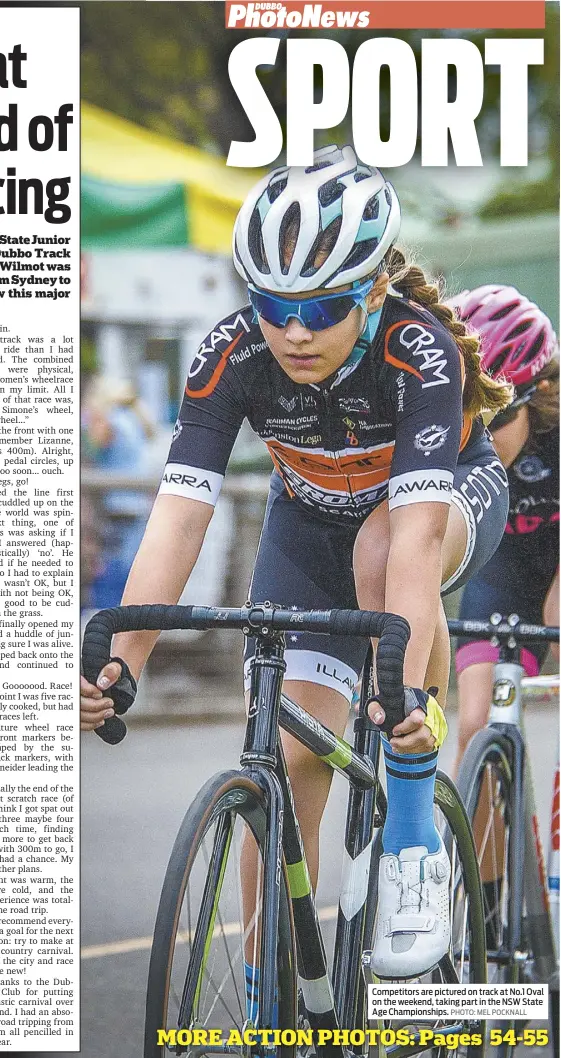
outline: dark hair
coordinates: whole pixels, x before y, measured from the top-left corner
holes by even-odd
[[[452,335],[461,353],[465,369],[465,380],[463,402],[465,412],[473,417],[486,410],[496,413],[507,407],[512,402],[513,388],[504,378],[493,379],[481,366],[479,338],[467,332],[464,323],[459,320],[451,308],[441,302],[439,285],[430,282],[420,267],[407,261],[403,252],[393,247],[387,258],[387,268],[392,286],[396,291],[429,311]]]

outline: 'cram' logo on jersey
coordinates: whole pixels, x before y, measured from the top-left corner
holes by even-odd
[[[417,433],[414,439],[414,446],[428,458],[432,452],[437,450],[445,444],[450,427],[446,428],[439,425],[434,424],[426,427]]]
[[[229,358],[239,341],[244,335],[244,331],[241,331],[227,347],[221,355],[219,360],[214,369],[208,382],[199,389],[193,389],[190,385],[190,381],[198,375],[207,363],[208,356],[204,355],[204,345],[195,355],[188,374],[187,383],[185,389],[185,393],[188,397],[199,399],[210,395],[216,387],[223,373]]]
[[[224,370],[229,357],[241,338],[251,330],[242,313],[238,313],[232,323],[223,323],[204,340],[194,356],[189,368],[185,391],[188,396],[196,398],[204,397],[212,393]],[[207,383],[198,390],[191,387],[190,382],[198,377],[206,365],[209,358],[224,341],[230,343],[221,355]],[[232,335],[237,329],[239,333],[232,339]]]
[[[445,374],[444,369],[447,365],[447,357],[442,349],[433,349],[436,337],[420,324],[416,323],[409,323],[400,331],[399,340],[402,345],[411,351],[414,357],[419,358],[419,367],[423,380],[422,385],[423,389],[441,385],[449,384],[450,380],[449,376]]]

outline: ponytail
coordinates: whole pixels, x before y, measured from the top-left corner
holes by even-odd
[[[451,333],[462,355],[465,371],[463,406],[467,415],[474,417],[486,410],[495,414],[508,406],[513,399],[513,388],[506,380],[493,378],[481,369],[479,339],[466,331],[464,323],[457,319],[452,309],[440,301],[440,288],[428,280],[421,268],[407,260],[400,250],[393,248],[386,259],[387,269],[392,287],[400,294],[426,309]]]

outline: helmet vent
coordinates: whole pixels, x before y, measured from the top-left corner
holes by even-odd
[[[530,326],[530,320],[524,320],[509,332],[507,340],[509,341],[518,336],[522,335],[527,331]]]
[[[374,195],[367,203],[363,212],[363,219],[366,221],[373,220],[377,220],[379,215],[379,207],[380,205],[378,196]]]
[[[267,188],[268,200],[272,204],[286,188],[288,181],[288,177],[284,177],[274,183]]]
[[[352,248],[345,261],[337,271],[336,275],[343,271],[356,267],[369,258],[376,248],[379,242],[379,238],[372,238],[358,243]]]
[[[279,248],[281,263],[281,271],[283,275],[287,275],[289,271],[292,259],[299,235],[301,222],[301,211],[299,203],[293,202],[287,210],[282,220],[279,232]]]
[[[511,302],[506,306],[502,307],[488,318],[492,321],[496,321],[500,320],[504,318],[512,312],[521,303],[517,302]]]
[[[544,347],[544,336],[542,332],[532,343],[529,348],[525,352],[522,361],[522,365],[531,364],[533,361],[540,353]]]
[[[332,204],[342,197],[346,187],[338,181],[333,179],[327,182],[319,189],[318,196],[321,206],[326,207]]]
[[[335,245],[339,236],[342,222],[342,217],[337,217],[330,223],[324,231],[320,231],[316,237],[304,264],[301,272],[302,276],[307,277],[314,275],[319,269]]]
[[[270,274],[270,270],[265,251],[262,235],[261,222],[258,209],[254,208],[248,227],[248,248],[251,256],[259,272],[263,274]]]
[[[316,172],[328,167],[333,164],[330,160],[325,160],[316,163],[309,167],[305,168],[305,173],[308,174]]]
[[[386,187],[384,191],[385,195],[386,202],[389,208],[391,209],[392,203],[392,198],[391,193],[388,187]]]

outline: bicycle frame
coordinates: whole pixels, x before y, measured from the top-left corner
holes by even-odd
[[[375,823],[377,796],[383,796],[378,787],[380,733],[365,715],[368,691],[372,684],[370,651],[365,666],[359,714],[355,722],[355,746],[351,746],[280,692],[285,668],[283,636],[257,636],[255,655],[252,664],[247,730],[240,762],[254,781],[266,786],[270,814],[269,825],[271,862],[264,864],[264,905],[278,905],[278,879],[282,853],[285,857],[298,947],[298,968],[306,1008],[312,1028],[335,1029],[342,1025],[352,1025],[366,996],[361,969],[364,929],[368,907],[370,863]],[[278,735],[278,724],[347,779],[350,785],[345,838],[345,863],[337,927],[336,960],[332,985],[289,781]],[[264,922],[261,934],[261,967],[275,967],[276,928],[269,933]],[[262,994],[261,999],[261,1024],[269,1025],[275,996]],[[342,1055],[341,1046],[327,1045],[322,1049],[325,1055]],[[274,974],[265,970],[261,977],[274,981]]]
[[[558,988],[558,968],[555,934],[551,917],[547,884],[547,874],[539,832],[530,762],[525,746],[522,706],[522,680],[524,669],[520,662],[519,647],[501,643],[498,663],[494,670],[493,702],[488,725],[497,732],[498,740],[512,767],[515,778],[511,808],[511,839],[509,847],[511,890],[509,894],[509,920],[516,927],[503,950],[488,953],[489,961],[507,963],[511,968],[512,981],[516,984],[518,964],[524,960],[523,944],[525,939],[518,934],[524,908],[526,925],[535,959],[536,979]]]

